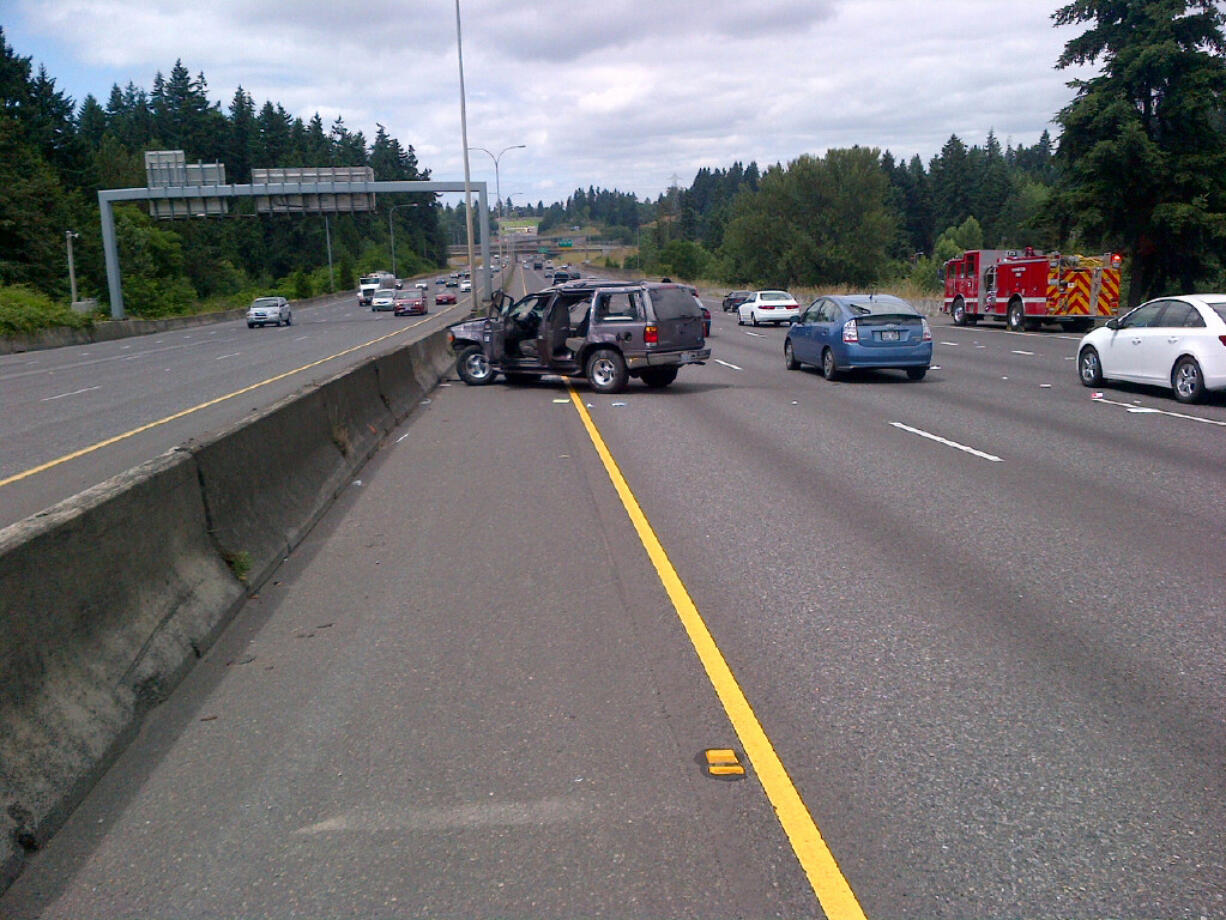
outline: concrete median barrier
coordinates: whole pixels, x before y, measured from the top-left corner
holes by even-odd
[[[165,697],[241,603],[245,592],[208,536],[195,459],[186,453],[174,452],[145,464],[55,506],[43,514],[0,531],[0,809],[7,822],[0,889],[15,875],[25,851],[39,846],[53,832],[122,748],[144,709]]]
[[[241,572],[251,586],[258,587],[300,541],[344,483],[357,464],[349,459],[348,435],[331,416],[322,389],[317,387],[287,398],[267,410],[201,442],[190,442],[186,447],[198,462],[210,529],[222,553]]]
[[[258,588],[302,539],[398,422],[406,418],[453,363],[445,330],[314,384],[216,435],[194,441],[0,532],[0,891],[15,877],[27,850],[38,847],[59,826],[134,733],[146,708],[164,698],[241,606],[248,590]]]

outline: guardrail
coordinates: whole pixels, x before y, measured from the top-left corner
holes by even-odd
[[[411,413],[454,361],[444,330],[302,390],[216,436],[193,441],[0,532],[0,788],[0,891],[18,875],[26,853],[41,847],[135,734],[145,711],[166,697],[241,607],[296,546],[391,430]]]

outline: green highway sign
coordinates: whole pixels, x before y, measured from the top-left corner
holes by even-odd
[[[573,247],[573,239],[562,239],[558,241],[558,246],[566,248],[569,247]]]

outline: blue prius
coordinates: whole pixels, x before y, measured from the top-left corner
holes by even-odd
[[[784,345],[785,365],[791,371],[805,364],[816,365],[827,380],[833,380],[841,371],[864,368],[903,368],[911,380],[919,380],[924,377],[932,360],[933,346],[931,329],[926,319],[907,301],[890,295],[874,294],[820,296],[803,310],[790,327]]]

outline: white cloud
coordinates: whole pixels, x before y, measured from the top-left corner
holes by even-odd
[[[975,144],[992,128],[1002,141],[1032,144],[1071,94],[1053,63],[1072,30],[1055,31],[1044,5],[990,0],[778,0],[757,4],[716,0],[700,5],[684,0],[539,0],[531,4],[462,0],[469,142],[495,150],[523,142],[502,161],[502,193],[521,192],[526,200],[553,200],[589,184],[655,196],[678,174],[684,185],[699,166],[725,167],[737,160],[764,165],[851,144],[888,148],[901,158],[934,155],[952,132]],[[145,0],[16,0],[16,24],[5,26],[10,43],[24,55],[21,38],[28,35],[61,87],[80,100],[89,91],[104,101],[116,72],[146,88],[180,58],[191,73],[204,72],[212,95],[225,106],[240,83],[261,104],[269,98],[306,119],[318,110],[328,124],[338,115],[371,138],[377,121],[415,150],[437,179],[462,176],[454,6],[449,0],[306,0],[216,0],[208,4],[150,4]],[[494,182],[490,158],[477,153],[472,160],[473,177]]]

